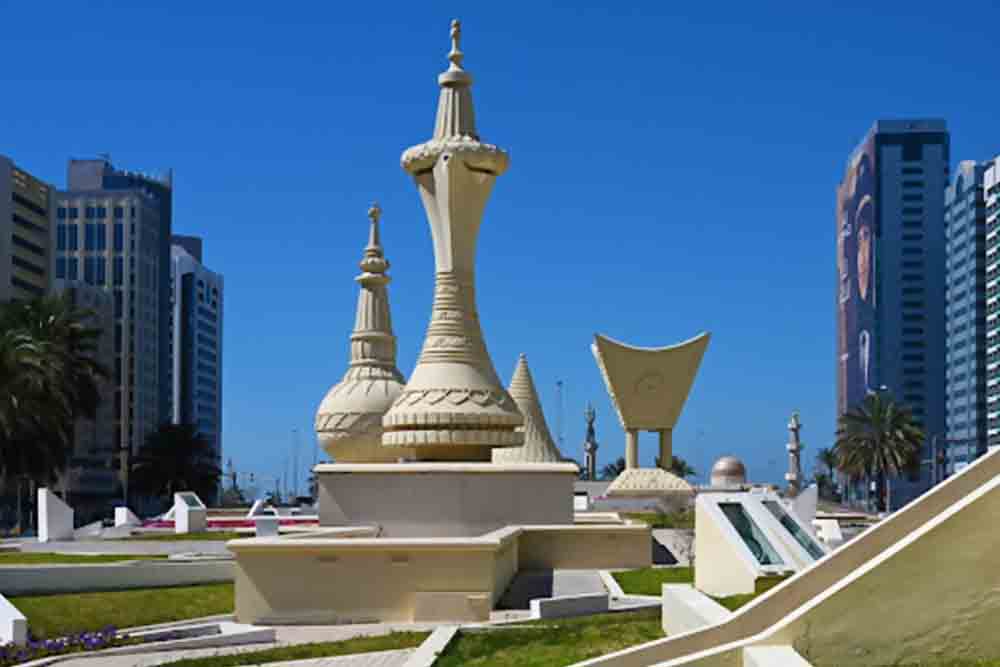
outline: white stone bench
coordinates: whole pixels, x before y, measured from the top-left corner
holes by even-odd
[[[10,643],[18,645],[24,645],[27,639],[27,633],[28,629],[26,617],[4,597],[0,594],[0,645]]]
[[[667,636],[674,636],[723,622],[732,615],[730,611],[690,585],[686,584],[664,584],[662,588],[662,627]]]
[[[530,609],[533,618],[556,618],[603,613],[609,611],[609,597],[607,593],[596,593],[546,598],[538,598],[530,600]]]

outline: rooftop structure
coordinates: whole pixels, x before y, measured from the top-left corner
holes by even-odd
[[[563,460],[558,448],[554,442],[546,422],[528,365],[526,356],[521,353],[508,390],[525,420],[522,430],[524,434],[524,444],[519,447],[495,448],[492,453],[493,463],[557,463]]]
[[[800,454],[802,447],[800,440],[800,435],[801,425],[798,412],[794,412],[789,422],[788,427],[790,434],[790,440],[786,447],[789,455],[789,471],[785,474],[785,478],[788,483],[788,495],[792,497],[796,496],[801,489],[801,473]]]
[[[733,456],[724,456],[716,461],[711,470],[710,475],[710,486],[714,488],[731,488],[740,487],[746,484],[747,479],[747,475],[745,466],[741,460]]]
[[[594,426],[596,413],[592,405],[588,403],[584,413],[587,426],[586,434],[584,443],[585,463],[585,468],[587,472],[587,480],[594,481],[597,477],[597,452],[599,445],[597,441]]]
[[[450,67],[438,77],[440,92],[435,128],[432,138],[405,151],[400,162],[417,185],[431,227],[436,267],[435,292],[431,320],[419,360],[404,390],[384,418],[383,446],[412,447],[418,460],[490,461],[492,447],[520,446],[525,440],[517,428],[524,423],[517,406],[500,382],[486,348],[476,308],[474,278],[476,241],[487,201],[497,177],[508,168],[508,154],[499,147],[481,142],[475,123],[471,92],[472,76],[461,67],[464,56],[459,47],[460,23],[454,20],[451,29]]]
[[[386,273],[390,265],[384,254],[379,235],[380,208],[376,202],[369,210],[369,240],[360,263],[362,273],[355,279],[360,285],[354,330],[351,336],[351,363],[343,378],[328,391],[317,410],[315,428],[320,444],[336,462],[383,462],[394,461],[408,453],[407,449],[382,447],[382,419],[386,412],[403,391],[404,377],[396,366],[396,338],[393,333],[387,287],[391,279]]]

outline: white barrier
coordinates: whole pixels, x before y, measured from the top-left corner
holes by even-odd
[[[816,517],[818,502],[818,485],[812,484],[791,501],[791,506],[792,510],[807,527],[812,525],[812,522]]]
[[[0,567],[0,592],[4,595],[31,595],[106,591],[232,582],[234,578],[233,561],[227,560],[187,562],[168,561],[164,560],[86,565],[49,565]]]
[[[280,519],[276,516],[271,517],[265,516],[258,516],[254,518],[255,526],[255,532],[257,537],[275,537],[279,536],[280,528]]]
[[[24,645],[27,640],[27,621],[24,615],[15,607],[2,595],[0,595],[0,645],[10,643],[17,645]]]
[[[43,487],[37,490],[38,518],[38,538],[40,542],[47,542],[55,540],[72,540],[74,531],[73,519],[74,515],[73,509],[47,488]]]
[[[545,598],[538,598],[530,600],[530,608],[532,617],[537,619],[548,618],[556,618],[606,613],[609,609],[609,596],[606,592],[596,594],[586,594]]]
[[[129,526],[137,526],[141,525],[141,520],[126,506],[115,507],[114,520],[114,527]]]
[[[684,584],[663,584],[662,589],[662,613],[661,622],[664,632],[670,637],[720,623],[732,615],[730,611],[690,585]]]
[[[192,492],[180,492],[174,494],[174,517],[176,534],[184,534],[198,532],[205,532],[207,528],[207,508],[197,495]]]
[[[824,542],[831,549],[840,546],[844,541],[844,537],[840,527],[839,522],[835,519],[815,519],[813,522],[818,538]]]

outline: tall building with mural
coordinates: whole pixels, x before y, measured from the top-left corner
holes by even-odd
[[[890,503],[896,508],[930,486],[932,474],[932,450],[936,442],[945,440],[945,274],[944,192],[949,180],[950,137],[944,120],[935,119],[877,121],[850,156],[836,195],[837,278],[836,297],[837,329],[836,369],[838,415],[860,404],[868,393],[881,390],[910,407],[927,436],[922,449],[920,471],[892,482]]]
[[[51,217],[53,188],[16,165],[10,158],[0,155],[0,302],[14,298],[28,299],[48,293],[52,287],[54,263],[54,239]]]
[[[962,161],[945,193],[946,275],[946,437],[933,453],[935,469],[932,477],[935,481],[962,468],[986,449],[987,414],[986,409],[986,214],[983,184],[987,164],[974,161]]]

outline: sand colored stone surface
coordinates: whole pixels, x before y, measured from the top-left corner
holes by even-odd
[[[317,410],[315,428],[320,443],[329,455],[338,462],[390,462],[407,455],[405,448],[393,450],[381,447],[383,415],[402,392],[405,381],[396,364],[397,343],[392,328],[387,286],[391,280],[386,272],[390,265],[385,258],[380,239],[379,226],[381,210],[376,203],[369,210],[370,227],[369,238],[360,267],[362,272],[356,279],[360,286],[354,331],[351,335],[350,366],[343,378],[329,390]]]
[[[459,47],[460,24],[453,21],[449,69],[438,77],[440,92],[436,122],[431,140],[405,150],[400,164],[415,180],[430,225],[434,248],[436,275],[431,320],[419,360],[404,390],[384,418],[383,444],[392,447],[412,447],[417,460],[490,461],[492,448],[522,445],[524,436],[516,429],[524,423],[517,406],[500,382],[486,348],[476,307],[474,270],[476,243],[485,207],[496,180],[509,166],[505,150],[481,141],[477,130],[471,92],[472,76],[462,68],[464,56]]]
[[[494,463],[555,463],[564,460],[554,442],[546,422],[526,358],[523,353],[519,359],[508,390],[525,420],[523,428],[524,444],[519,447],[493,449],[492,458]]]

